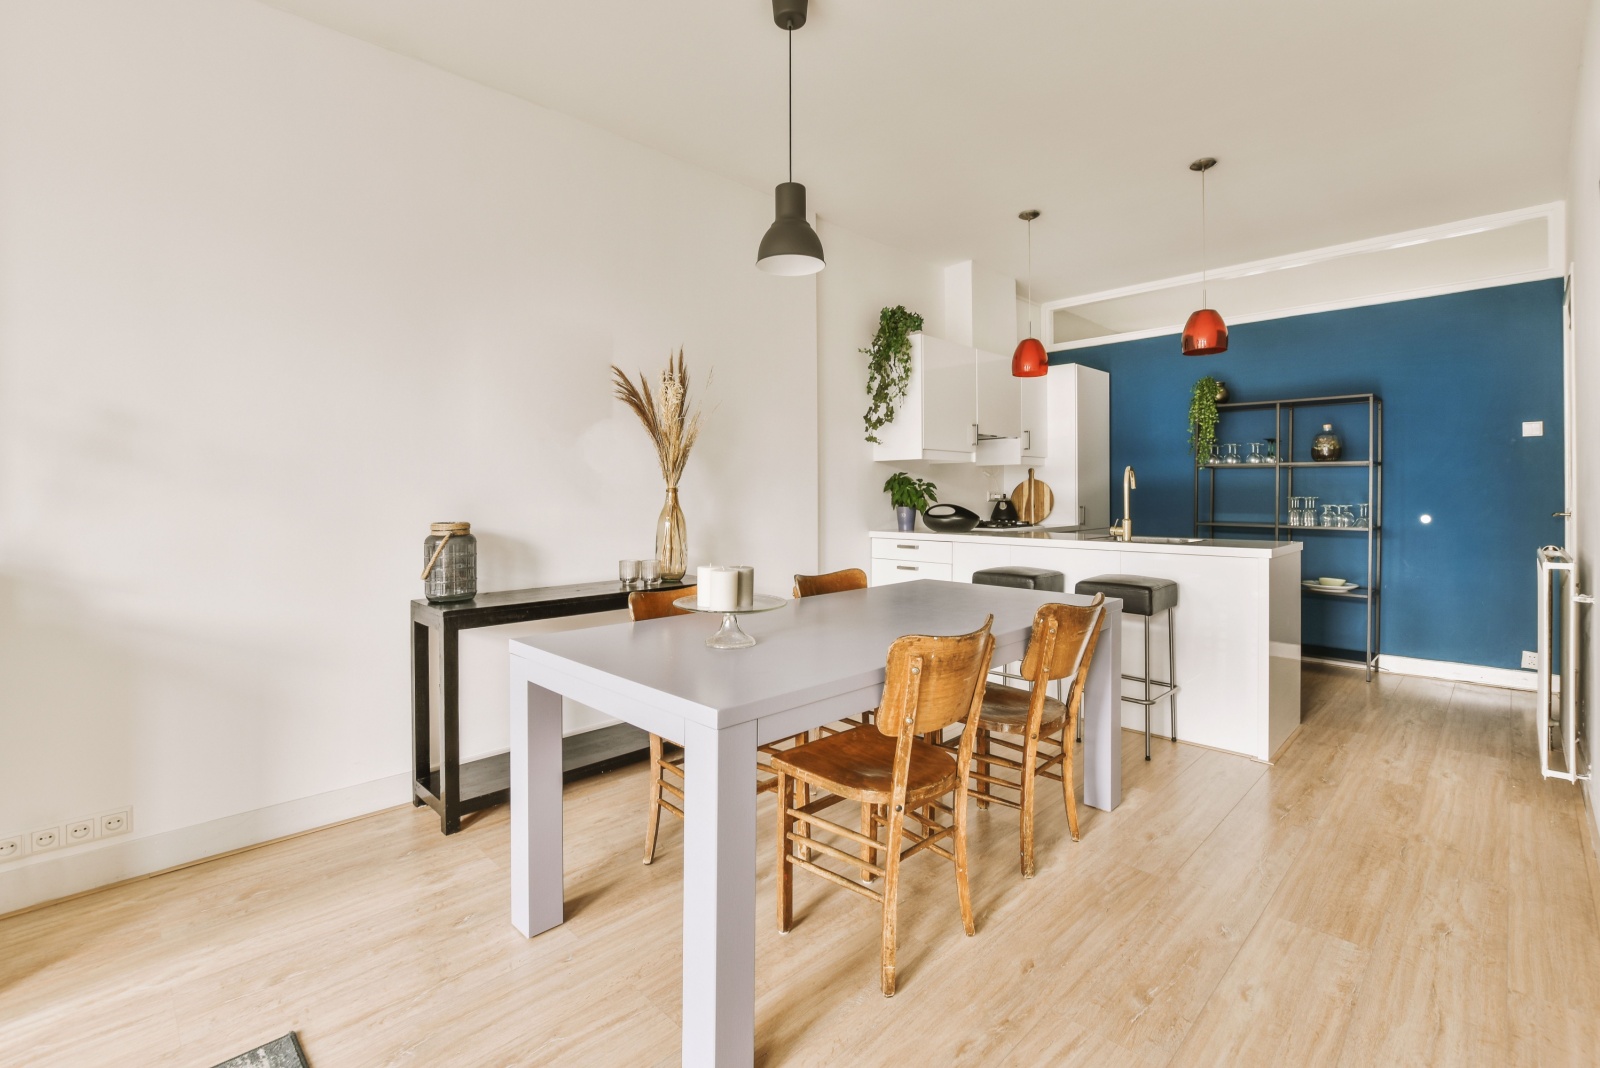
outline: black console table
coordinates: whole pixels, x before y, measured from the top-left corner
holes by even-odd
[[[509,800],[509,757],[504,753],[461,765],[459,746],[459,633],[463,630],[623,609],[627,607],[628,591],[616,581],[483,593],[471,600],[443,603],[412,600],[413,805],[427,805],[439,813],[444,835],[460,830],[462,816]],[[639,758],[647,749],[647,737],[635,727],[619,725],[568,738],[564,750],[564,776],[566,780],[604,771]],[[436,677],[442,681],[440,767],[431,766],[431,682]],[[438,633],[437,650],[430,652],[431,633]],[[682,582],[665,582],[659,588],[682,588]]]

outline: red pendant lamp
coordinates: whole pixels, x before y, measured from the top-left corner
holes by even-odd
[[[1220,354],[1228,350],[1228,329],[1220,314],[1208,307],[1203,306],[1189,317],[1182,334],[1182,353],[1186,356],[1200,356]],[[1206,212],[1205,173],[1217,164],[1216,158],[1206,157],[1190,163],[1189,168],[1200,173],[1202,198],[1202,305],[1209,304],[1206,283]]]
[[[1046,376],[1048,369],[1048,354],[1041,342],[1033,337],[1031,290],[1031,222],[1042,214],[1037,210],[1029,209],[1018,214],[1028,225],[1028,263],[1027,296],[1029,311],[1029,336],[1018,343],[1013,355],[1011,372],[1014,377],[1025,378]]]

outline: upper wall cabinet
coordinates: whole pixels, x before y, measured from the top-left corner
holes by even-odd
[[[976,350],[922,333],[911,333],[911,373],[906,396],[898,403],[894,420],[877,431],[880,442],[873,446],[873,459],[879,461],[973,462],[977,448],[978,428],[976,405]]]

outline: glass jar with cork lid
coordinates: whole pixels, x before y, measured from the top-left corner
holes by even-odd
[[[430,602],[452,602],[472,599],[476,594],[476,540],[467,522],[437,522],[430,525],[430,535],[425,539],[424,548],[425,565],[421,576],[425,584],[425,598]]]

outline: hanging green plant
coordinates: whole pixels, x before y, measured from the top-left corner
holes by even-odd
[[[1197,381],[1193,387],[1189,412],[1189,445],[1197,467],[1209,463],[1215,448],[1217,427],[1219,418],[1218,405],[1222,387],[1214,377],[1206,376]]]
[[[867,441],[878,443],[877,431],[894,419],[896,402],[907,394],[911,370],[909,333],[924,329],[923,317],[898,305],[881,309],[878,328],[869,347],[858,350],[869,357],[866,391],[871,400],[864,418]]]

